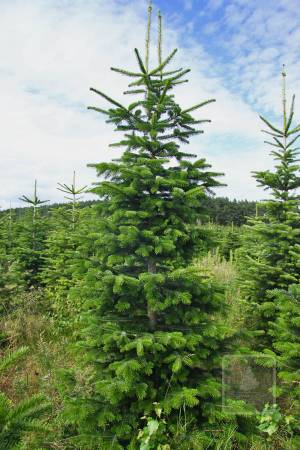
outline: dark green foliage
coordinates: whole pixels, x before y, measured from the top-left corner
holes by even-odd
[[[231,225],[240,226],[245,224],[248,217],[255,216],[256,212],[256,202],[252,201],[244,200],[231,200],[227,198],[219,197],[214,198],[210,196],[204,199],[204,203],[208,218],[210,222],[220,225]],[[263,209],[263,207],[259,208],[259,215],[263,215]]]

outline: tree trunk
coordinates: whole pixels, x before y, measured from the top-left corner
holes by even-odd
[[[154,330],[156,327],[156,315],[154,311],[151,308],[148,301],[147,309],[147,313],[149,320],[151,330]],[[148,272],[151,273],[155,274],[156,272],[156,265],[154,261],[153,260],[149,260],[148,265]]]

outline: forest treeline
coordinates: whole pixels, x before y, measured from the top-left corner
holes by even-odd
[[[205,450],[288,450],[300,448],[300,176],[298,140],[300,129],[294,118],[295,95],[289,103],[286,96],[286,71],[282,71],[282,120],[278,126],[261,116],[264,131],[274,163],[271,169],[252,173],[258,185],[269,194],[268,199],[260,203],[230,201],[211,197],[223,184],[223,174],[215,171],[206,160],[188,152],[190,140],[208,128],[210,120],[201,114],[206,105],[216,102],[213,98],[182,108],[175,100],[176,85],[187,82],[188,69],[170,67],[178,49],[164,57],[162,53],[162,17],[158,13],[157,63],[150,65],[152,7],[150,3],[144,56],[135,48],[136,66],[135,71],[114,67],[113,71],[130,79],[122,104],[97,88],[90,88],[102,102],[88,109],[114,127],[116,139],[110,146],[123,149],[120,158],[92,164],[98,178],[91,191],[99,198],[96,202],[80,203],[87,187],[77,182],[74,172],[72,183],[59,183],[58,188],[68,200],[67,204],[47,207],[35,181],[33,195],[26,193],[20,197],[27,208],[2,211],[0,218],[0,450]]]
[[[257,214],[263,214],[263,207],[259,208],[256,201],[230,199],[226,197],[219,197],[209,196],[203,199],[203,204],[206,211],[206,217],[201,221],[214,223],[218,225],[232,225],[241,226],[247,222],[247,218],[255,216]],[[49,213],[49,211],[63,206],[62,204],[58,203],[52,203],[54,204],[41,206],[40,211],[41,215],[45,215]],[[90,200],[78,202],[78,206],[82,208],[89,206],[97,202],[99,200]],[[25,208],[12,208],[12,212],[18,216],[22,215],[25,211]],[[5,211],[0,211],[0,217],[4,212]]]

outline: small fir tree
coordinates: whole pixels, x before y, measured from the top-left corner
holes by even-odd
[[[202,203],[206,195],[222,184],[216,179],[220,174],[212,171],[204,159],[195,160],[195,155],[182,151],[181,144],[188,144],[190,138],[202,132],[197,126],[210,120],[197,120],[190,114],[215,100],[208,100],[187,108],[180,107],[175,101],[173,91],[177,85],[184,82],[189,69],[168,70],[167,66],[174,58],[176,49],[164,60],[161,55],[161,20],[159,16],[159,64],[154,70],[149,68],[149,48],[151,11],[150,7],[146,44],[146,57],[142,58],[139,51],[135,49],[138,66],[137,72],[113,68],[112,70],[133,79],[126,94],[141,96],[127,107],[98,90],[90,88],[112,106],[108,109],[89,107],[103,115],[125,136],[111,147],[124,147],[124,152],[120,158],[111,162],[91,165],[104,180],[100,181],[92,191],[102,198],[97,207],[101,232],[94,244],[95,256],[78,293],[85,302],[80,343],[80,359],[85,361],[84,382],[81,374],[72,400],[68,394],[67,420],[77,427],[78,436],[71,441],[84,448],[137,449],[139,430],[144,426],[143,415],[151,416],[159,406],[163,411],[165,423],[163,437],[155,444],[164,445],[178,432],[180,421],[184,422],[185,432],[212,427],[221,416],[219,368],[221,355],[225,348],[225,338],[230,332],[215,319],[225,308],[222,290],[211,278],[190,264],[203,234],[196,221],[205,213]]]
[[[262,330],[265,334],[265,339],[261,337],[259,343],[259,347],[271,346],[273,340],[269,334],[270,325],[276,319],[276,303],[270,297],[269,293],[274,289],[286,289],[290,284],[297,283],[300,278],[300,246],[299,242],[300,232],[299,191],[300,183],[298,157],[299,153],[296,142],[300,135],[300,125],[293,126],[295,96],[294,95],[288,115],[286,108],[286,91],[285,84],[286,74],[283,67],[282,77],[283,83],[283,123],[281,128],[273,125],[265,118],[260,117],[268,128],[265,132],[272,137],[273,141],[265,141],[275,149],[270,152],[276,162],[275,171],[254,172],[255,178],[264,189],[270,191],[272,198],[262,203],[264,214],[250,220],[244,248],[244,259],[241,269],[242,286],[251,303],[249,317],[253,327],[257,330]]]
[[[73,175],[73,182],[70,186],[64,183],[58,183],[58,187],[57,189],[66,194],[65,198],[71,201],[71,205],[72,205],[71,209],[66,210],[70,216],[71,230],[75,230],[76,223],[78,219],[78,203],[82,198],[81,194],[85,192],[86,192],[87,186],[80,187],[80,188],[76,186],[76,175],[74,170]]]
[[[219,246],[220,254],[228,260],[233,261],[235,254],[236,250],[241,246],[241,242],[242,232],[240,228],[234,226],[233,221],[231,226],[224,226],[220,227],[221,231],[219,239]]]
[[[17,246],[15,256],[22,268],[26,286],[29,288],[39,285],[39,278],[40,272],[43,266],[43,257],[44,245],[48,230],[46,218],[41,216],[39,213],[39,207],[49,201],[47,200],[42,200],[38,197],[37,190],[37,181],[35,180],[33,197],[28,197],[24,195],[19,199],[31,207],[28,209],[19,221],[19,233]]]
[[[12,307],[13,307],[17,296],[24,288],[24,281],[21,268],[19,263],[15,256],[17,241],[17,227],[15,215],[11,208],[7,211],[3,212],[0,218],[0,314],[6,314],[11,311]]]
[[[72,319],[77,311],[78,303],[76,306],[68,296],[70,287],[75,285],[85,271],[84,267],[89,259],[89,250],[92,246],[89,237],[92,229],[97,222],[93,220],[94,214],[91,207],[80,208],[79,202],[82,193],[86,191],[87,186],[81,187],[76,187],[75,171],[73,174],[73,183],[70,185],[59,183],[57,189],[67,194],[66,198],[71,201],[71,203],[52,210],[50,220],[52,226],[45,243],[44,262],[44,266],[40,277],[45,288],[45,295],[49,299],[52,312],[59,320],[60,326],[58,332],[62,332],[61,327],[63,326],[66,333],[68,326],[72,326]]]

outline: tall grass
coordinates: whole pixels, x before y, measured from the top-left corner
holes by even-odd
[[[225,319],[228,325],[237,331],[242,328],[245,317],[247,305],[241,294],[237,281],[238,271],[234,253],[231,253],[230,259],[228,260],[221,255],[218,248],[213,251],[209,251],[206,256],[200,258],[195,261],[195,265],[202,271],[204,270],[212,276],[216,281],[224,286],[225,294],[225,299],[227,306],[227,315]],[[221,320],[225,320],[223,316]]]

